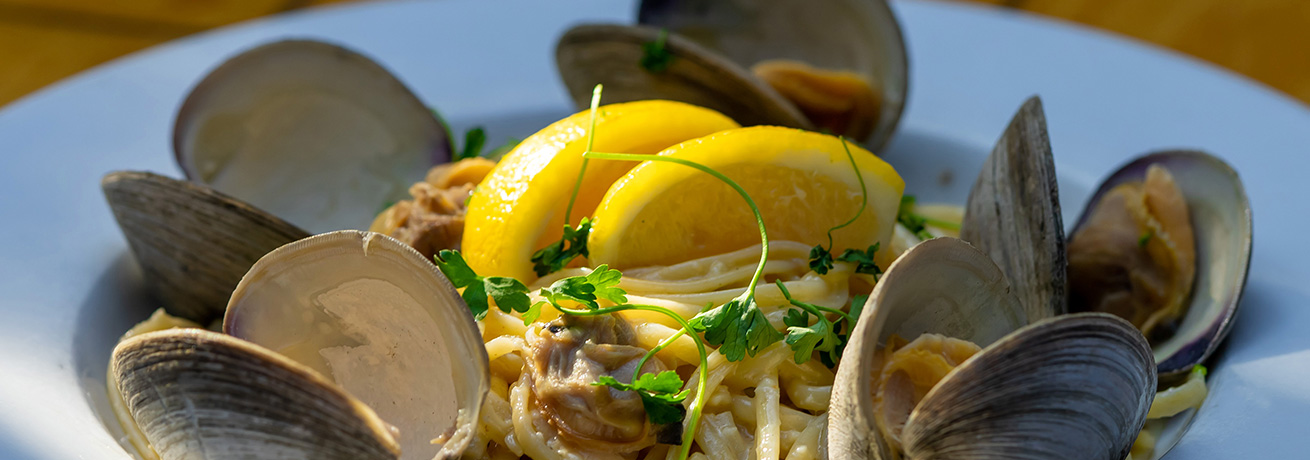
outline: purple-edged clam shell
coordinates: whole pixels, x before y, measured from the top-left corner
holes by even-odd
[[[1232,327],[1246,282],[1252,245],[1252,217],[1249,202],[1241,181],[1234,169],[1221,159],[1201,151],[1173,150],[1147,154],[1128,163],[1109,176],[1090,199],[1069,235],[1075,234],[1088,218],[1089,212],[1104,194],[1118,185],[1126,182],[1143,181],[1149,165],[1160,164],[1171,173],[1188,203],[1197,246],[1196,277],[1188,309],[1171,339],[1155,344],[1154,351],[1160,377],[1177,375],[1206,360],[1220,345]]]
[[[908,60],[903,36],[896,17],[884,0],[827,0],[819,3],[787,0],[644,0],[639,4],[638,19],[639,24],[668,29],[716,52],[746,69],[763,60],[776,59],[798,60],[820,68],[852,71],[867,78],[881,98],[881,106],[871,135],[862,140],[876,153],[887,143],[899,122],[908,90]]]
[[[241,199],[315,233],[341,229],[365,229],[383,204],[403,198],[409,185],[421,179],[430,166],[450,159],[451,145],[446,127],[421,100],[390,72],[364,55],[337,45],[311,40],[285,40],[262,45],[233,56],[203,78],[192,90],[180,108],[175,122],[173,145],[177,161],[189,179]]]

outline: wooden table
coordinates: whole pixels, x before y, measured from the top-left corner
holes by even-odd
[[[106,61],[146,47],[222,25],[305,7],[353,0],[0,0],[0,106],[39,88]],[[1000,8],[1015,8],[1087,24],[1172,48],[1237,71],[1310,103],[1310,0],[973,0]]]

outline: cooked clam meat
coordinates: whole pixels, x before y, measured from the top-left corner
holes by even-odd
[[[877,387],[874,397],[875,420],[885,439],[896,449],[900,449],[900,434],[912,411],[933,387],[955,368],[982,349],[970,341],[951,338],[938,334],[926,333],[908,343],[894,335],[889,340],[887,346],[880,351],[884,358],[880,367],[876,362],[872,369]]]
[[[493,161],[479,157],[475,157],[433,167],[427,174],[425,180],[413,184],[408,190],[412,199],[397,202],[378,215],[370,226],[370,231],[387,234],[411,246],[429,259],[442,249],[459,249],[463,233],[467,202],[476,187],[495,165]]]
[[[1148,337],[1159,337],[1155,332],[1166,330],[1185,313],[1196,270],[1196,245],[1186,200],[1168,169],[1158,165],[1151,165],[1144,181],[1121,184],[1110,190],[1092,209],[1085,225],[1073,235],[1069,248],[1070,308],[1074,311],[1094,311],[1110,313],[1128,320]]]
[[[576,451],[608,452],[612,453],[631,452],[654,444],[657,436],[647,422],[647,416],[640,398],[636,393],[592,384],[607,375],[624,382],[629,382],[647,349],[636,346],[636,334],[632,326],[620,318],[610,315],[594,317],[565,316],[527,335],[528,355],[525,360],[525,372],[540,414],[557,430],[560,438]],[[641,373],[656,373],[666,370],[659,360],[653,359],[645,363]],[[680,433],[675,433],[668,442],[676,442]]]
[[[763,61],[751,66],[752,73],[769,85],[785,98],[795,104],[818,129],[857,139],[863,139],[870,135],[876,123],[880,106],[879,95],[868,81],[854,72],[820,69],[799,61],[778,59]]]

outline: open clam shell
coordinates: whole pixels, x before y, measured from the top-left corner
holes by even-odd
[[[1040,97],[1032,97],[1022,105],[1002,135],[985,163],[968,197],[960,238],[971,243],[992,258],[1005,274],[1032,322],[1067,312],[1067,257],[1054,163]]]
[[[135,420],[163,459],[227,458],[396,459],[400,449],[385,423],[369,408],[314,371],[266,349],[232,337],[200,329],[178,329],[144,334],[121,342],[114,351],[110,368]]]
[[[893,333],[908,340],[928,332],[970,341],[984,348],[957,367],[927,393],[910,414],[900,435],[907,458],[1008,458],[1019,454],[1040,452],[1043,458],[1123,458],[1144,422],[1157,383],[1148,344],[1130,324],[1107,314],[1068,315],[1030,323],[999,268],[984,254],[961,240],[939,237],[914,246],[891,265],[874,290],[860,316],[836,376],[829,415],[828,450],[833,459],[890,459],[898,457],[877,426],[874,400],[881,372],[876,361],[880,347]]]
[[[477,326],[463,300],[437,267],[410,247],[390,237],[370,232],[340,231],[307,238],[272,251],[253,266],[234,291],[224,321],[224,332],[267,348],[330,378],[359,400],[376,410],[380,417],[399,428],[397,439],[405,459],[456,458],[474,437],[481,406],[489,387],[488,358]]]
[[[258,46],[228,59],[195,86],[179,110],[174,129],[173,145],[178,162],[190,180],[214,187],[315,232],[367,227],[373,216],[387,202],[402,199],[409,185],[420,179],[430,166],[450,159],[451,145],[446,127],[401,81],[371,59],[341,46],[310,40],[286,40]]]
[[[206,187],[146,172],[119,171],[108,174],[102,179],[102,189],[117,221],[143,271],[145,280],[169,313],[205,324],[222,315],[233,290],[246,272],[260,257],[284,244],[309,236],[307,232],[259,209]]]
[[[654,73],[641,66],[645,45],[657,41],[660,32],[655,28],[619,25],[580,25],[569,30],[559,40],[556,50],[556,60],[560,75],[575,103],[581,109],[588,107],[595,84],[604,84],[607,104],[652,99],[667,99],[710,108],[726,115],[743,125],[775,125],[807,129],[813,129],[812,125],[798,109],[774,90],[735,64],[696,44],[675,35],[666,37],[665,49],[672,57],[667,69]]]
[[[639,6],[638,21],[642,24],[666,29],[720,54],[744,68],[749,68],[762,61],[780,59],[800,61],[819,68],[854,72],[872,84],[880,103],[877,116],[870,120],[873,126],[865,130],[869,135],[856,137],[877,152],[887,143],[899,122],[907,95],[908,61],[902,32],[893,12],[884,0],[832,0],[820,2],[800,2],[785,0],[643,0]]]
[[[1119,184],[1144,181],[1148,167],[1154,164],[1162,165],[1169,171],[1186,200],[1196,241],[1196,273],[1189,305],[1172,336],[1154,345],[1154,355],[1162,378],[1185,374],[1195,365],[1204,362],[1219,346],[1227,335],[1237,314],[1249,267],[1252,244],[1252,212],[1242,182],[1234,169],[1221,159],[1200,151],[1174,150],[1147,154],[1128,163],[1110,175],[1090,199],[1072,233],[1083,227],[1095,206],[1105,194]]]

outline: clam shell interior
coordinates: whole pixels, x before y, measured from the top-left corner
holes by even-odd
[[[488,359],[479,330],[462,299],[435,265],[401,242],[377,233],[342,231],[311,237],[283,247],[262,258],[241,281],[232,296],[224,322],[224,332],[270,349],[323,374],[377,411],[380,417],[399,428],[398,439],[406,460],[457,456],[470,442],[489,383]]]
[[[242,199],[315,233],[345,229],[365,229],[383,204],[405,198],[408,187],[432,165],[449,160],[451,148],[447,130],[430,109],[390,72],[364,55],[337,45],[311,40],[286,40],[258,46],[230,58],[198,82],[184,102],[175,121],[173,145],[178,162],[188,178]]]

